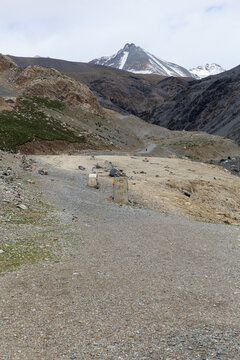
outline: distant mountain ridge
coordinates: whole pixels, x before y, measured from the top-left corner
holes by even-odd
[[[226,70],[224,69],[219,65],[215,63],[211,63],[213,64],[207,64],[204,66],[199,66],[195,68],[190,69],[189,71],[194,75],[195,75],[200,78],[205,78],[205,77],[219,74],[225,72]]]
[[[136,45],[127,43],[124,48],[120,50],[115,54],[111,56],[106,56],[90,61],[90,63],[97,65],[102,65],[120,69],[131,72],[137,74],[155,74],[163,76],[184,77],[190,77],[196,78],[194,74],[190,73],[188,70],[183,67],[173,63],[160,59]]]

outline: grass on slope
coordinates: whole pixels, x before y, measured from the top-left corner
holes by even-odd
[[[46,115],[43,109],[64,110],[65,105],[59,101],[41,97],[27,97],[18,99],[18,105],[11,111],[4,111],[0,113],[0,150],[15,151],[17,146],[33,140],[36,137],[47,140],[65,140],[71,142],[81,142],[82,140],[68,127],[51,116]]]
[[[53,208],[45,204],[41,200],[36,203],[31,202],[31,206],[29,210],[23,211],[17,208],[12,204],[4,204],[0,209],[0,227],[4,224],[0,239],[0,248],[2,252],[0,255],[0,274],[7,271],[11,271],[23,265],[32,264],[44,261],[51,261],[58,262],[61,249],[73,238],[73,234],[68,226],[62,225],[57,221]],[[2,200],[0,195],[0,201]]]

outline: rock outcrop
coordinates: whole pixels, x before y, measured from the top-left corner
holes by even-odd
[[[29,66],[22,71],[15,79],[15,83],[23,96],[46,96],[50,98],[60,100],[72,105],[80,106],[84,110],[98,114],[102,114],[101,108],[96,98],[90,89],[86,85],[76,81],[62,74],[58,71],[54,69],[41,67],[42,66]]]
[[[8,105],[2,97],[0,97],[0,112],[4,110],[12,110],[11,106]]]
[[[163,103],[168,95],[160,89],[154,81],[150,81],[146,79],[133,76],[103,76],[102,78],[94,80],[89,80],[88,85],[97,97],[99,102],[103,107],[125,114],[132,114],[145,119],[145,114],[149,112],[149,110],[161,103]]]
[[[11,68],[15,68],[16,70],[17,66],[17,65],[10,57],[0,54],[0,74],[4,72],[4,71],[9,69]]]
[[[67,103],[70,105],[80,106],[82,110],[96,114],[102,115],[102,109],[97,99],[87,85],[81,83],[62,74],[57,70],[36,65],[23,68],[18,67],[11,59],[3,55],[0,55],[0,75],[4,76],[5,86],[6,88],[6,80],[7,78],[8,85],[15,89],[19,96],[46,96],[52,99],[56,99]],[[5,72],[11,68],[11,72]]]
[[[200,130],[212,134],[230,138],[240,144],[240,66],[218,75],[209,77],[197,82],[191,82],[173,92],[172,97],[168,100],[154,108],[149,114],[147,120],[155,124],[166,127],[172,130],[185,130],[196,131]]]

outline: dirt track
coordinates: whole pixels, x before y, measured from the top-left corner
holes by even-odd
[[[42,190],[45,200],[56,208],[55,220],[62,226],[71,225],[71,236],[59,263],[47,263],[30,266],[14,272],[7,273],[0,278],[1,306],[0,357],[4,360],[41,359],[92,359],[121,359],[125,360],[180,359],[239,360],[240,324],[239,248],[240,232],[237,226],[204,223],[135,206],[120,206],[108,201],[111,184],[103,180],[100,190],[88,189],[86,176],[74,166],[74,170],[69,170],[73,165],[68,159],[64,164],[52,166],[37,162],[36,167],[48,167],[49,176],[35,176],[36,186]]]

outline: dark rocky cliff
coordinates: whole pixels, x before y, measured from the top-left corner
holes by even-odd
[[[240,143],[240,66],[229,71],[215,76],[209,77],[200,81],[187,83],[180,89],[175,89],[175,94],[173,91],[173,96],[162,104],[157,105],[148,115],[147,121],[175,130],[200,130],[230,138]]]

